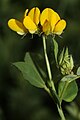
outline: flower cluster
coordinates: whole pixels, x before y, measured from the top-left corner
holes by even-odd
[[[21,35],[23,35],[29,32],[29,33],[34,34],[40,34],[42,33],[46,35],[52,34],[55,35],[53,34],[61,35],[61,34],[65,28],[66,26],[66,21],[60,18],[60,17],[55,11],[50,8],[45,8],[42,12],[41,14],[40,11],[38,7],[35,7],[33,8],[28,12],[28,9],[26,9],[26,10],[23,17],[22,21],[19,21],[15,19],[11,19],[8,21],[8,25],[10,28],[11,29]]]

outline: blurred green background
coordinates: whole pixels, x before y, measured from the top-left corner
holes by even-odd
[[[34,40],[33,38],[32,40],[30,35],[27,36],[23,39],[20,38],[22,37],[16,34],[16,33],[12,31],[8,28],[7,23],[10,18],[14,18],[21,19],[26,8],[30,9],[35,6],[37,6],[42,10],[47,7],[49,7],[53,9],[59,13],[59,15],[67,21],[67,27],[62,36],[62,38],[56,37],[57,40],[60,44],[60,50],[64,46],[68,46],[69,48],[69,52],[73,55],[74,61],[76,68],[80,65],[80,0],[20,0],[0,0],[0,120],[59,120],[59,116],[55,105],[49,95],[43,90],[36,88],[32,86],[26,81],[25,81],[20,73],[16,68],[12,66],[12,63],[18,61],[23,61],[26,51],[36,52],[34,51],[37,50],[42,50],[42,43],[41,39],[37,40],[40,38],[34,36]],[[76,105],[77,106],[73,112],[73,114],[68,110],[66,110],[66,106],[71,104],[63,102],[63,108],[65,112],[66,117],[70,120],[77,120],[77,115],[76,111],[80,112],[80,81],[78,80],[79,93],[74,101]],[[71,108],[73,108],[72,105]]]

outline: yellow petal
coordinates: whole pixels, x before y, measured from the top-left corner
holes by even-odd
[[[40,22],[42,26],[46,20],[50,22],[51,22],[52,16],[53,15],[56,13],[50,8],[47,8],[43,10],[40,17]]]
[[[51,26],[50,28],[50,23],[46,20],[44,24],[43,25],[43,32],[47,35],[51,34],[50,33],[50,30]]]
[[[30,33],[35,33],[37,31],[37,27],[35,23],[33,22],[29,16],[26,16],[23,21],[24,26],[28,29]]]
[[[28,12],[28,9],[26,9],[24,15],[24,17],[26,17]]]
[[[62,33],[66,26],[66,21],[64,20],[60,20],[56,25],[54,29],[54,33],[58,35],[60,35]]]
[[[43,26],[43,25],[47,19],[48,22],[48,14],[49,8],[47,8],[43,10],[40,16],[40,22],[42,26]]]
[[[51,31],[52,33],[56,24],[60,19],[59,15],[55,12],[54,12],[51,17],[51,23],[50,21],[51,25]]]
[[[14,19],[10,19],[8,22],[8,24],[9,28],[21,35],[25,34],[27,31],[23,25],[20,21]]]
[[[58,13],[49,8],[48,13],[48,18],[51,24],[51,25],[55,25],[60,19],[59,15],[57,14]]]
[[[44,24],[46,20],[49,21],[51,27],[51,31],[52,33],[56,24],[60,19],[59,15],[53,10],[51,8],[47,8],[43,10],[40,17],[40,22],[43,27],[43,23]]]
[[[32,8],[28,14],[28,15],[35,24],[38,25],[39,23],[40,12],[39,8],[35,7],[36,8]]]

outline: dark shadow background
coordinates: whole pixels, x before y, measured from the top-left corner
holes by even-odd
[[[12,63],[18,61],[23,61],[26,51],[30,51],[35,52],[35,50],[39,50],[39,52],[42,48],[42,43],[41,39],[39,40],[37,39],[39,38],[34,36],[34,40],[33,38],[32,40],[30,35],[27,36],[23,39],[20,38],[22,37],[18,35],[14,32],[13,32],[8,28],[7,23],[10,18],[14,18],[21,19],[26,8],[30,9],[35,6],[37,6],[42,10],[47,7],[49,7],[53,9],[59,13],[59,15],[67,21],[67,27],[62,36],[63,38],[56,37],[56,38],[60,44],[60,48],[62,49],[64,45],[69,47],[69,51],[73,56],[76,69],[80,64],[80,0],[20,0],[0,0],[0,120],[59,120],[59,116],[55,105],[52,100],[49,96],[44,90],[38,89],[32,86],[26,81],[25,81],[20,73],[16,68],[12,66]],[[74,101],[80,108],[80,82],[78,81],[79,92],[75,100]],[[68,103],[63,102],[63,109],[65,110],[65,114],[69,116],[69,120],[73,119],[68,113],[65,108],[65,107]]]

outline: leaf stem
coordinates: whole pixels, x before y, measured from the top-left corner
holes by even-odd
[[[60,105],[62,103],[62,99],[66,90],[67,87],[69,83],[70,82],[66,81],[63,89],[61,93],[59,99],[60,97]]]

